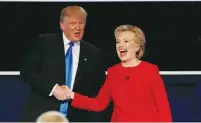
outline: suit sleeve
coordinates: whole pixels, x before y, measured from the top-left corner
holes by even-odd
[[[98,94],[95,98],[91,98],[87,96],[81,95],[82,94],[75,93],[74,98],[72,101],[71,105],[76,108],[83,109],[91,111],[99,112],[104,110],[106,109],[108,105],[111,100],[111,95],[109,81],[109,74],[108,74],[105,81]]]
[[[172,119],[171,112],[169,104],[168,99],[166,92],[165,86],[161,76],[160,76],[158,67],[156,66],[155,65],[154,70],[152,76],[153,77],[152,88],[154,98],[158,112],[158,120],[161,122],[172,122]]]
[[[101,52],[100,52],[96,54],[96,58],[95,56],[93,57],[97,59],[95,60],[97,61],[93,61],[99,64],[98,65],[96,68],[96,71],[94,72],[93,79],[94,77],[93,81],[94,81],[92,85],[94,87],[91,89],[91,93],[87,96],[92,97],[96,97],[101,87],[101,85],[102,87],[106,78],[105,70],[106,71],[107,71],[106,64],[105,60]]]
[[[33,47],[30,54],[26,57],[24,62],[22,66],[20,71],[20,75],[24,81],[30,85],[32,89],[33,89],[37,92],[44,96],[49,96],[50,93],[52,89],[56,83],[54,82],[49,82],[54,80],[47,79],[49,78],[48,77],[42,74],[41,70],[42,66],[43,54],[43,38],[40,36],[37,37],[36,43]]]

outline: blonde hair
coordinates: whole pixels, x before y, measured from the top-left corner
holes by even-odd
[[[68,6],[64,8],[63,8],[60,13],[60,22],[63,22],[64,18],[64,17],[76,15],[81,15],[86,17],[84,18],[87,18],[87,14],[88,15],[84,8],[83,8],[79,6]]]
[[[136,57],[140,59],[144,54],[145,50],[145,42],[146,44],[145,40],[145,36],[143,32],[139,27],[131,25],[121,25],[116,28],[114,34],[115,32],[115,35],[116,39],[118,35],[123,32],[128,31],[132,32],[133,34],[134,42],[140,45],[140,49],[136,52]]]
[[[37,123],[50,122],[56,122],[54,123],[58,122],[69,123],[68,119],[62,114],[60,112],[56,111],[48,111],[44,113],[43,113],[38,117],[36,121]]]

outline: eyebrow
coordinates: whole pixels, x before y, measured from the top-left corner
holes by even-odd
[[[125,38],[122,39],[125,40],[129,40],[131,39]],[[121,39],[116,39],[119,40]]]

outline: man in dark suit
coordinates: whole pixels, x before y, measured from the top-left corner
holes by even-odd
[[[31,88],[29,99],[24,108],[22,121],[30,122],[35,121],[38,116],[42,113],[51,110],[58,110],[66,115],[70,122],[79,122],[100,121],[98,122],[110,121],[110,111],[106,113],[106,111],[99,114],[95,114],[90,117],[89,113],[93,113],[85,110],[82,110],[71,107],[71,102],[66,102],[67,92],[68,91],[64,86],[69,86],[73,91],[92,97],[96,96],[101,86],[103,85],[105,78],[106,63],[100,50],[88,43],[82,40],[83,35],[87,17],[87,13],[82,7],[76,6],[69,6],[61,10],[60,21],[60,25],[62,32],[61,34],[45,34],[39,35],[37,42],[32,51],[26,59],[23,65],[20,73],[25,82],[29,84]],[[67,52],[73,51],[71,53],[71,58],[68,54]],[[71,62],[73,63],[66,62],[72,59]],[[69,68],[73,68],[69,70],[72,72],[68,72]],[[69,73],[73,73],[71,75],[66,75]],[[67,85],[67,81],[71,83]]]

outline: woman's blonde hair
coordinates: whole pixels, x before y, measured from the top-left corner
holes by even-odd
[[[140,49],[136,52],[136,57],[140,59],[144,54],[145,50],[145,45],[146,41],[145,40],[145,36],[143,32],[139,27],[131,25],[121,25],[116,28],[114,34],[115,32],[115,35],[116,39],[118,35],[123,32],[128,31],[132,32],[133,34],[133,38],[134,42],[140,45]]]
[[[60,112],[56,111],[48,111],[43,113],[36,119],[36,123],[54,122],[54,123],[58,122],[69,123],[68,119],[62,114]]]

